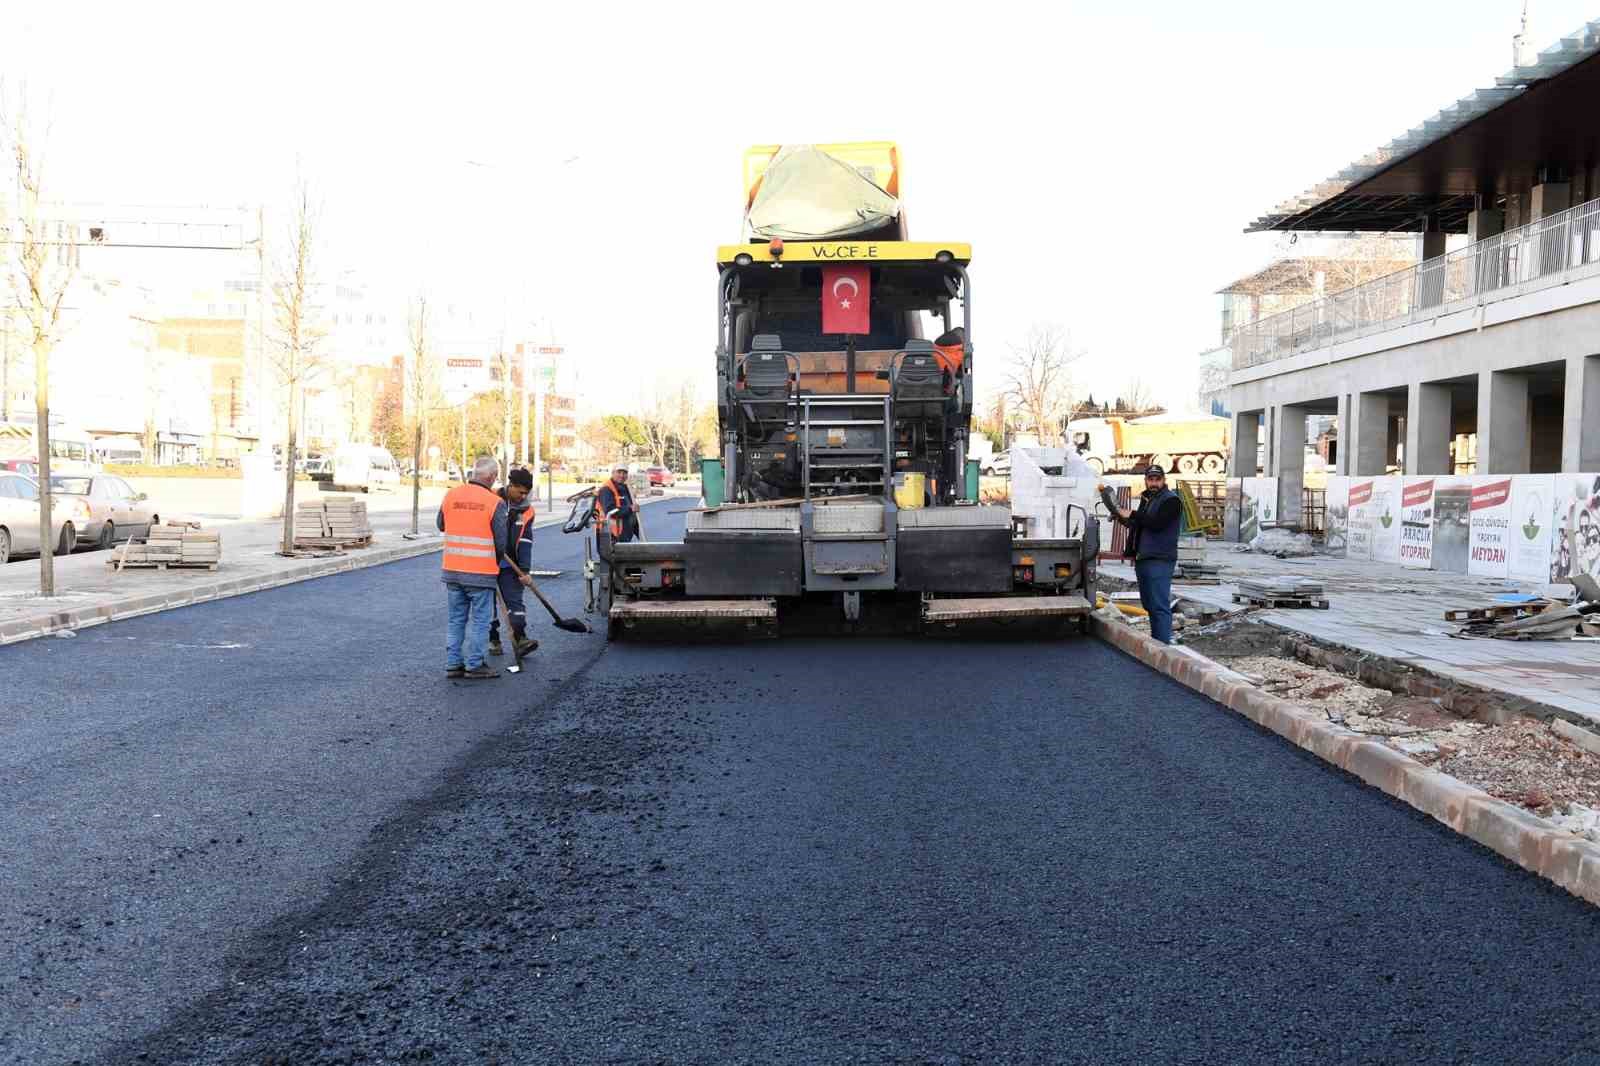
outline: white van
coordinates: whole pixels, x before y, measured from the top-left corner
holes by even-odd
[[[347,445],[338,449],[334,456],[331,486],[335,491],[358,491],[391,490],[398,489],[401,481],[397,462],[386,448],[369,445]]]

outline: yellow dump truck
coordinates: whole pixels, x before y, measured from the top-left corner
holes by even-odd
[[[1153,464],[1185,475],[1224,476],[1228,446],[1228,419],[1216,417],[1157,415],[1135,419],[1113,417],[1072,420],[1068,428],[1069,440],[1082,458],[1099,474],[1138,473]]]

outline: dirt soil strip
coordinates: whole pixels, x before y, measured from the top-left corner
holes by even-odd
[[[1422,764],[1376,740],[1330,723],[1327,719],[1254,687],[1246,678],[1186,647],[1163,645],[1124,624],[1094,617],[1093,631],[1101,639],[1154,668],[1443,823],[1459,833],[1591,903],[1600,904],[1600,847],[1523,809]]]

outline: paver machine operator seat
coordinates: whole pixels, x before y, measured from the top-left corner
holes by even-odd
[[[785,423],[789,420],[791,403],[799,394],[799,362],[794,355],[783,350],[781,338],[774,334],[758,334],[752,340],[752,350],[738,362],[734,387],[735,397],[746,418],[753,423]]]
[[[950,397],[950,375],[935,357],[933,341],[911,338],[894,358],[890,374],[892,395],[896,419],[937,417],[945,411]]]

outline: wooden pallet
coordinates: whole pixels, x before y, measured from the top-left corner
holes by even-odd
[[[1475,608],[1453,609],[1444,611],[1444,620],[1453,622],[1497,620],[1518,617],[1525,613],[1529,615],[1541,613],[1552,605],[1548,602],[1531,602],[1512,604],[1498,604]]]
[[[1275,609],[1329,609],[1329,601],[1324,598],[1280,597],[1263,598],[1234,593],[1232,597],[1233,602],[1259,607]]]
[[[369,547],[373,542],[373,537],[369,535],[364,537],[343,539],[330,537],[295,537],[292,544],[296,548],[321,548],[352,549]]]
[[[117,559],[107,561],[106,565],[116,571],[128,569],[155,569],[163,571],[170,569],[183,569],[217,571],[219,562],[189,562],[174,560],[144,561],[131,561]]]

